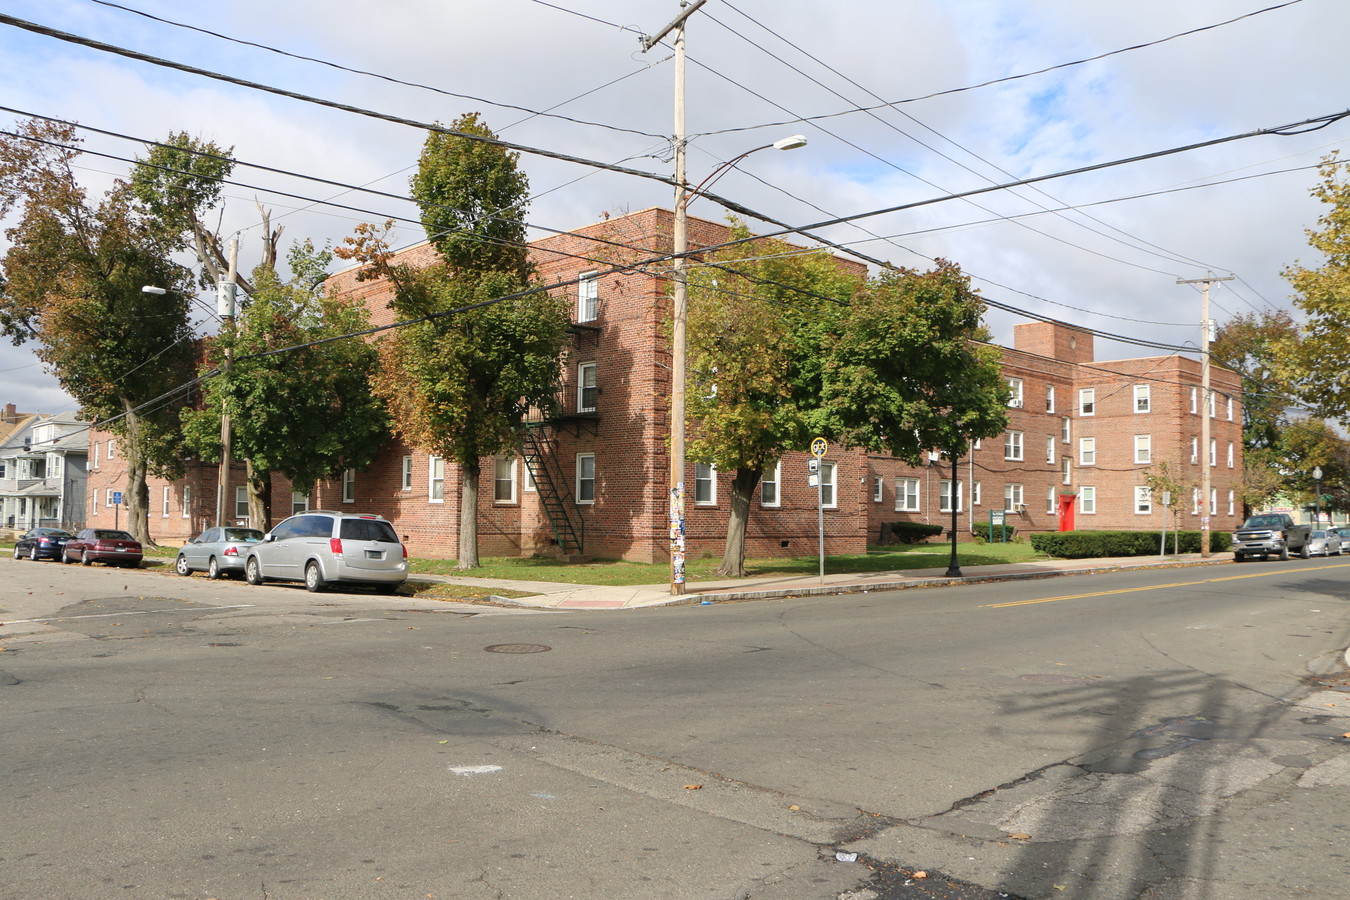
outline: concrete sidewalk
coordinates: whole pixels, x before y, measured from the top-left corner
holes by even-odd
[[[668,584],[615,587],[454,576],[413,576],[413,580],[426,580],[527,594],[518,598],[494,597],[499,602],[539,608],[570,609],[630,609],[679,604],[694,604],[933,587],[986,582],[1102,573],[1133,569],[1220,565],[1233,564],[1232,555],[1225,553],[1203,558],[1199,553],[1160,557],[1101,558],[1078,560],[1045,559],[1018,563],[961,567],[962,577],[946,578],[946,567],[857,574],[794,576],[772,576],[687,583],[684,595],[672,596]]]

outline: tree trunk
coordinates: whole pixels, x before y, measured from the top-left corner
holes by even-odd
[[[731,503],[723,558],[715,574],[722,577],[744,577],[745,537],[749,512],[754,492],[762,477],[762,468],[738,468],[732,483]]]
[[[480,565],[478,551],[477,528],[480,464],[476,457],[466,463],[461,463],[461,483],[458,569],[467,569],[476,568]]]
[[[141,445],[140,417],[132,412],[133,404],[123,397],[124,417],[126,429],[121,441],[127,462],[127,478],[124,495],[124,500],[127,506],[127,519],[126,530],[147,549],[158,546],[151,538],[148,527],[149,493],[146,479],[147,467]]]
[[[246,460],[246,478],[250,527],[266,532],[270,529],[272,504],[272,484],[270,472],[256,470],[251,460]]]

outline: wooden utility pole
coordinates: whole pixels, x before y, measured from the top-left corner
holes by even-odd
[[[237,265],[238,239],[233,237],[230,241],[228,274],[226,280],[217,285],[217,312],[222,322],[222,334],[226,339],[223,369],[223,377],[227,379],[231,377],[233,359],[233,342],[235,331],[235,303],[237,287]],[[221,455],[218,478],[215,526],[219,527],[229,522],[223,511],[229,499],[228,493],[230,472],[232,461],[232,426],[227,400],[222,399],[221,438]]]
[[[1211,273],[1200,279],[1177,279],[1178,284],[1202,284],[1202,316],[1201,367],[1202,387],[1200,459],[1202,469],[1201,488],[1201,555],[1208,558],[1211,554],[1211,523],[1210,506],[1212,461],[1210,454],[1211,432],[1211,417],[1213,410],[1211,383],[1210,343],[1213,335],[1213,323],[1210,317],[1210,283],[1234,280],[1235,276],[1216,276]]]

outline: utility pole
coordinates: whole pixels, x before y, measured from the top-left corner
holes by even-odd
[[[645,53],[674,31],[674,123],[673,144],[675,189],[673,235],[672,297],[673,313],[671,372],[669,524],[671,564],[670,594],[682,595],[685,591],[686,522],[685,517],[685,480],[686,333],[687,317],[687,222],[684,22],[707,1],[697,0],[687,4],[682,0],[683,11],[657,34],[640,38]]]
[[[1234,280],[1235,276],[1217,276],[1209,273],[1203,279],[1177,279],[1178,284],[1202,284],[1202,315],[1201,366],[1202,388],[1200,459],[1202,466],[1201,493],[1201,555],[1208,558],[1211,554],[1210,510],[1211,478],[1211,461],[1210,454],[1212,406],[1210,348],[1214,324],[1210,317],[1210,283]]]
[[[217,312],[222,322],[222,333],[226,339],[223,372],[227,381],[231,375],[233,359],[233,341],[235,330],[235,304],[237,285],[237,266],[238,238],[231,238],[230,245],[228,274],[226,281],[217,285]],[[222,400],[221,434],[221,456],[218,479],[215,526],[219,527],[225,524],[224,508],[229,496],[228,492],[232,450],[232,428],[227,401]]]

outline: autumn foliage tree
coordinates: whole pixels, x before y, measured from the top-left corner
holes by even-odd
[[[127,182],[117,181],[95,201],[75,177],[74,164],[80,153],[74,126],[35,120],[20,124],[14,137],[0,137],[0,218],[18,210],[18,222],[5,231],[11,245],[0,266],[0,329],[16,343],[36,339],[38,355],[81,406],[82,414],[118,436],[128,465],[126,493],[128,530],[149,546],[147,474],[179,477],[183,459],[178,413],[184,401],[177,389],[192,378],[193,349],[187,309],[192,288],[190,272],[173,262],[162,224],[138,204]],[[144,293],[145,285],[166,289],[164,294]]]
[[[524,217],[528,196],[528,179],[518,168],[518,155],[495,143],[495,135],[474,113],[452,122],[451,133],[438,131],[428,134],[411,187],[429,240],[437,255],[436,264],[420,269],[396,261],[383,230],[362,226],[337,254],[364,263],[361,279],[385,278],[393,289],[392,308],[409,323],[380,340],[382,367],[373,385],[391,410],[395,433],[412,446],[458,464],[460,472],[458,568],[479,566],[477,516],[481,459],[518,447],[517,431],[531,406],[551,407],[559,384],[570,309],[562,298],[551,296],[538,284],[528,255]]]

